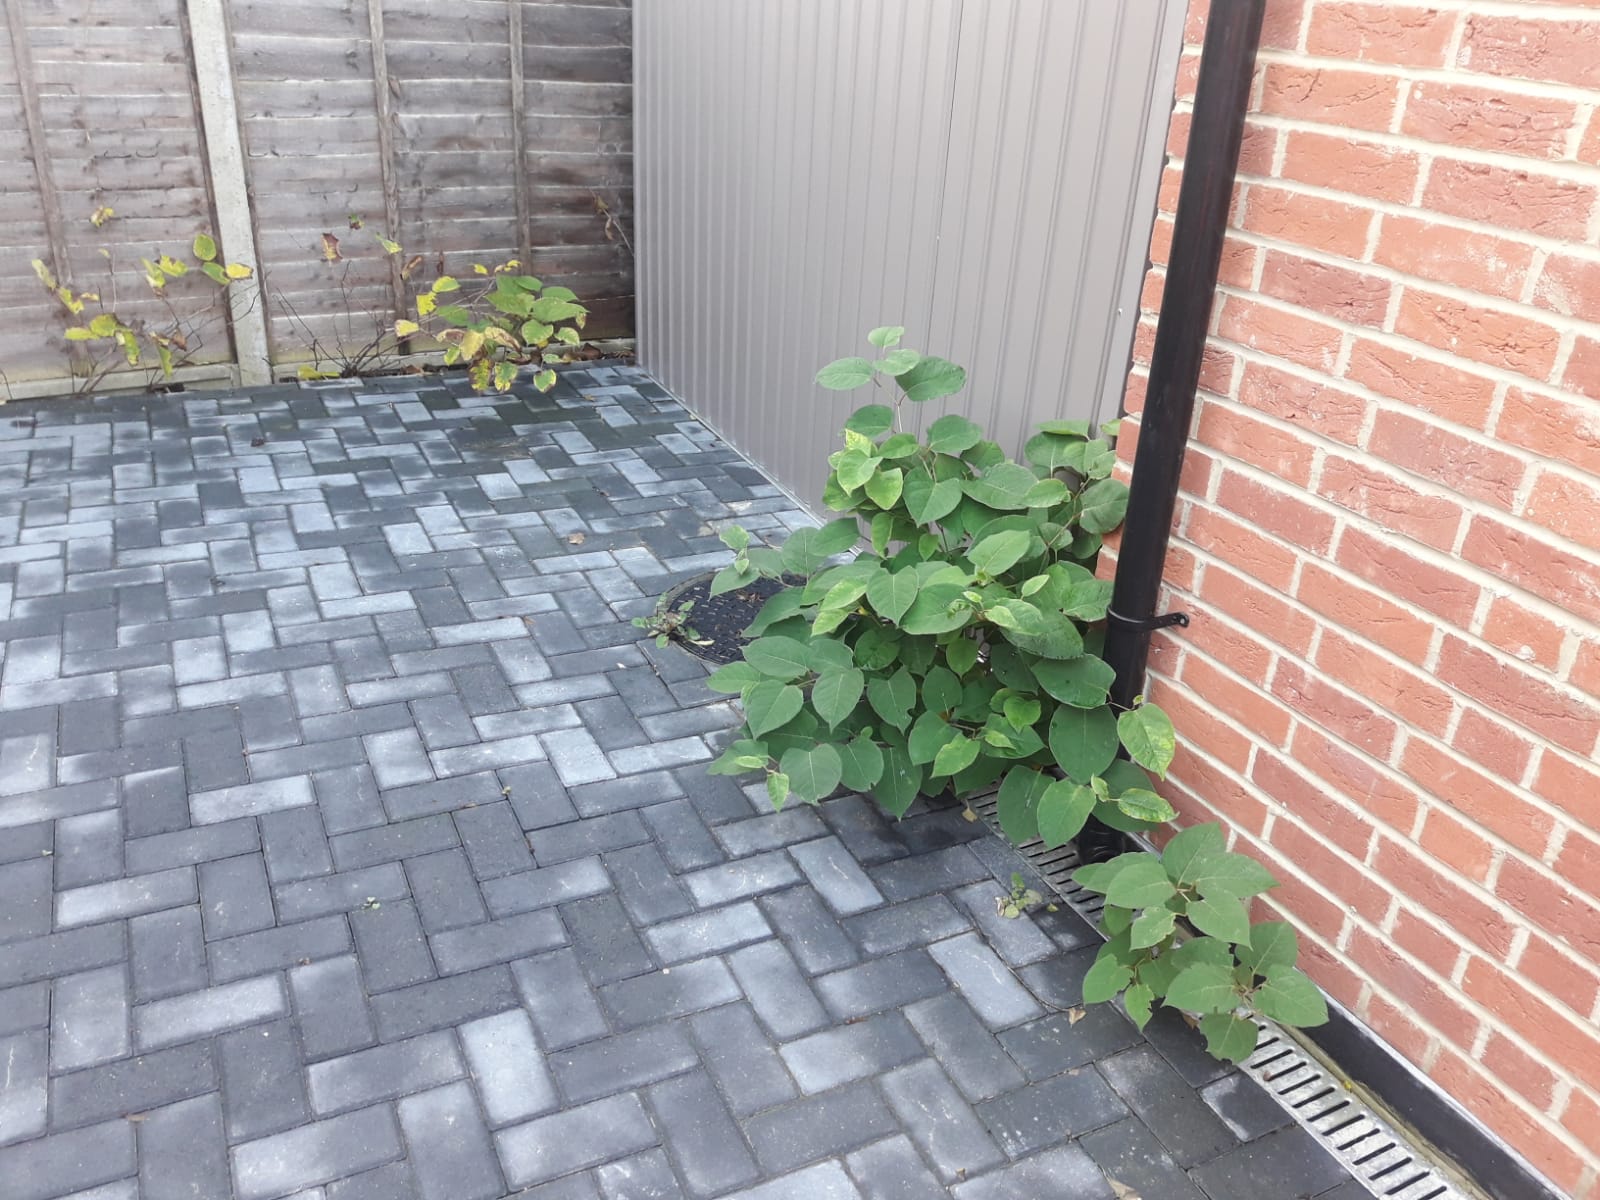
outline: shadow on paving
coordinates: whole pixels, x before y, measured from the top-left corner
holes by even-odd
[[[706,688],[698,661],[639,641],[630,623],[671,583],[725,561],[714,529],[732,518],[769,537],[807,518],[639,371],[597,367],[568,372],[554,394],[482,399],[435,379],[7,406],[0,425],[0,1150],[0,1200],[302,1197],[306,1200],[613,1200],[684,1196],[774,1200],[1112,1198],[1113,1180],[1148,1200],[1354,1198],[1361,1189],[1247,1080],[1217,1068],[1181,1021],[1159,1020],[1145,1039],[1109,1006],[1071,1015],[1096,937],[1067,911],[1002,921],[994,903],[1021,860],[955,811],[920,811],[895,825],[856,797],[774,815],[734,783],[703,771],[736,714]]]

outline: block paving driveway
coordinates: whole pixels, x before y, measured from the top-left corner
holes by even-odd
[[[770,535],[806,520],[783,495],[637,370],[598,367],[568,372],[554,394],[482,399],[437,379],[5,406],[0,423],[0,1200],[314,1200],[641,1200],[676,1196],[749,1200],[1111,1200],[1116,1183],[1147,1200],[1355,1199],[1367,1193],[1244,1078],[1213,1065],[1181,1022],[1163,1019],[1143,1038],[1110,1006],[1072,1012],[1096,936],[1069,911],[1005,922],[994,904],[1020,859],[951,809],[888,823],[857,797],[779,814],[703,767],[736,717],[688,655],[640,642],[630,623],[669,584],[724,560],[713,529],[733,519]]]

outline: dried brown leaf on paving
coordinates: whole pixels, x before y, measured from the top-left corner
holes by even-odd
[[[586,534],[582,532],[574,532],[568,536],[567,540],[570,545],[581,545],[585,543],[586,539]]]
[[[1114,1178],[1108,1176],[1108,1181],[1117,1200],[1143,1200],[1142,1196],[1136,1190]]]
[[[1075,1025],[1085,1017],[1086,1013],[1084,1007],[1080,1005],[1067,1010],[1069,1025]]]

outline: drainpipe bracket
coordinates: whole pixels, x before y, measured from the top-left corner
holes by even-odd
[[[1176,626],[1186,628],[1190,625],[1190,617],[1185,612],[1175,612],[1152,617],[1147,619],[1137,619],[1126,616],[1108,608],[1107,619],[1133,631],[1147,632]]]

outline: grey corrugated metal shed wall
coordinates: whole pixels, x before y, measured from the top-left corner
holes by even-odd
[[[984,421],[1002,442],[1016,446],[1033,423],[1059,416],[1116,416],[1132,337],[1180,45],[1184,5],[1178,0],[635,0],[636,161],[640,346],[643,363],[733,442],[804,499],[815,501],[843,418],[864,396],[826,394],[810,382],[822,362],[865,349],[864,332],[875,324],[904,323],[909,344],[968,366],[970,387],[948,405]]]

